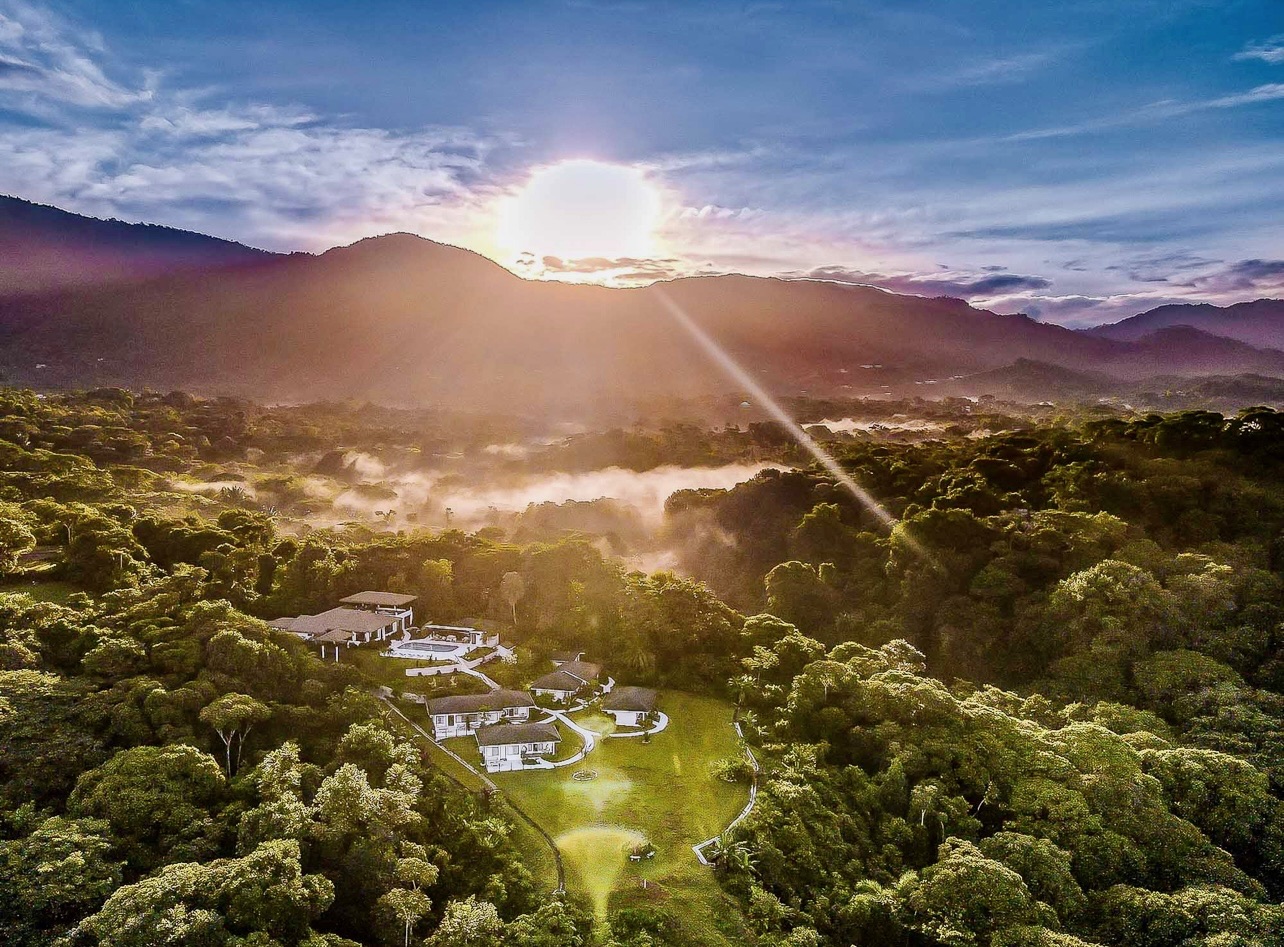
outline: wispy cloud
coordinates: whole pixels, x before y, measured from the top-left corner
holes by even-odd
[[[899,293],[927,296],[951,296],[970,300],[1023,291],[1046,289],[1052,285],[1051,280],[1038,276],[1028,276],[994,271],[991,267],[980,273],[946,272],[935,274],[904,273],[892,274],[869,272],[842,266],[831,265],[783,274],[790,277],[853,283],[878,287]]]
[[[14,2],[0,12],[0,90],[11,95],[27,99],[29,105],[42,100],[89,108],[117,109],[151,99],[152,91],[145,88],[130,88],[108,78],[89,53],[99,42],[92,34],[76,36],[61,22],[49,13],[24,3]]]
[[[1242,91],[1198,100],[1182,101],[1158,101],[1133,110],[1076,123],[1028,130],[1003,136],[1001,140],[1008,142],[1030,141],[1074,136],[1111,130],[1129,126],[1157,122],[1205,111],[1253,105],[1284,99],[1284,83],[1267,83]]]
[[[1248,259],[1232,263],[1221,269],[1195,277],[1183,285],[1204,292],[1241,294],[1245,292],[1278,292],[1284,289],[1284,259]]]
[[[1284,34],[1280,34],[1258,43],[1250,43],[1232,57],[1235,61],[1258,60],[1271,64],[1284,64]]]
[[[131,76],[126,68],[112,68],[111,56],[93,36],[25,3],[0,4],[0,89],[13,94],[7,107],[26,119],[0,133],[0,190],[90,213],[164,221],[282,249],[319,249],[385,229],[410,229],[461,242],[471,235],[473,211],[497,190],[482,174],[488,155],[506,139],[448,126],[397,131],[326,121],[304,108],[220,100],[215,91],[166,87],[151,76]]]

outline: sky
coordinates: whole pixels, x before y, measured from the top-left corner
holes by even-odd
[[[950,0],[739,2],[673,0],[366,0],[359,4],[324,0],[99,0],[0,0],[0,191],[82,213],[169,224],[277,250],[321,250],[375,234],[404,230],[475,249],[529,276],[635,282],[693,274],[737,272],[860,282],[923,295],[959,295],[979,306],[1074,326],[1110,322],[1167,302],[1230,302],[1284,294],[1284,4],[1279,0]],[[534,176],[568,161],[596,162],[644,182],[655,216],[652,238],[626,255],[566,257],[514,248],[502,221]]]

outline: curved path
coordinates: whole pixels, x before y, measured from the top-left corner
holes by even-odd
[[[752,776],[749,799],[746,805],[721,833],[691,847],[698,860],[704,865],[708,866],[712,864],[704,853],[706,849],[718,843],[725,834],[733,829],[749,815],[755,805],[761,768],[759,764],[744,738],[740,722],[736,721],[733,725],[738,735],[741,739],[745,754],[752,767]]]
[[[627,732],[614,732],[607,734],[600,734],[605,738],[630,738],[647,736],[661,732],[666,729],[669,723],[669,718],[666,714],[656,711],[657,720],[654,726],[646,730],[639,730]]]
[[[582,738],[583,745],[580,751],[569,759],[550,763],[553,768],[562,767],[580,762],[596,747],[597,740],[601,735],[578,724],[569,718],[568,714],[564,711],[549,710],[550,720],[555,719],[560,721]]]
[[[556,868],[557,886],[554,890],[555,895],[563,894],[566,889],[566,874],[561,851],[554,840],[545,829],[520,807],[513,802],[492,780],[432,737],[425,729],[408,717],[388,698],[380,695],[379,699],[398,717],[412,728],[417,735],[448,755],[477,777],[489,792],[497,793],[510,808],[538,834],[551,850]],[[439,769],[443,773],[467,790],[455,777]]]

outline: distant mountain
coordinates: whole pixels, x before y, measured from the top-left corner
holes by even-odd
[[[1284,299],[1261,299],[1223,307],[1207,304],[1165,305],[1112,324],[1084,330],[1094,337],[1133,342],[1159,330],[1178,326],[1189,326],[1211,334],[1240,341],[1257,347],[1284,350]]]
[[[976,397],[990,395],[1005,401],[1020,403],[1036,403],[1044,401],[1081,402],[1111,395],[1121,391],[1126,384],[1116,377],[1098,372],[1076,370],[1049,363],[1022,358],[1010,365],[949,380],[940,386],[937,393],[943,395]]]
[[[7,196],[0,196],[0,295],[35,293],[69,287],[145,278],[185,268],[205,268],[258,261],[274,255],[222,239],[161,226],[92,218]]]
[[[1166,329],[1131,342],[1102,338],[1025,318],[979,310],[957,299],[904,296],[865,286],[733,276],[690,278],[635,290],[523,280],[476,253],[403,234],[371,238],[318,255],[215,255],[217,262],[120,284],[66,287],[36,296],[0,299],[0,375],[11,382],[40,386],[141,385],[286,401],[353,398],[390,403],[579,417],[621,417],[690,399],[741,393],[741,386],[713,363],[663,305],[663,295],[679,306],[767,388],[783,395],[834,396],[866,394],[1000,369],[1018,360],[1134,380],[1160,375],[1284,375],[1284,354],[1189,330]]]

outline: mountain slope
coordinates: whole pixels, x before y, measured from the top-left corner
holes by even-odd
[[[0,296],[42,292],[72,286],[107,283],[149,277],[183,268],[223,266],[258,261],[274,255],[226,240],[162,226],[92,218],[0,194]]]
[[[1180,326],[1189,326],[1211,334],[1237,340],[1253,346],[1284,350],[1284,300],[1260,299],[1224,307],[1207,304],[1165,305],[1113,324],[1100,326],[1084,331],[1094,337],[1125,341],[1135,341],[1162,329]]]
[[[258,254],[205,266],[109,285],[78,285],[36,295],[0,299],[0,372],[8,382],[40,386],[143,385],[286,401],[355,398],[394,404],[434,404],[475,410],[615,417],[685,399],[742,393],[738,384],[712,362],[667,310],[662,295],[676,303],[768,388],[782,395],[849,395],[882,391],[885,386],[985,372],[1021,359],[1124,378],[1252,372],[1284,376],[1284,354],[1197,332],[1173,329],[1124,342],[971,307],[958,299],[904,296],[865,286],[736,276],[689,278],[637,290],[526,281],[478,254],[402,233],[369,239],[316,256]]]

